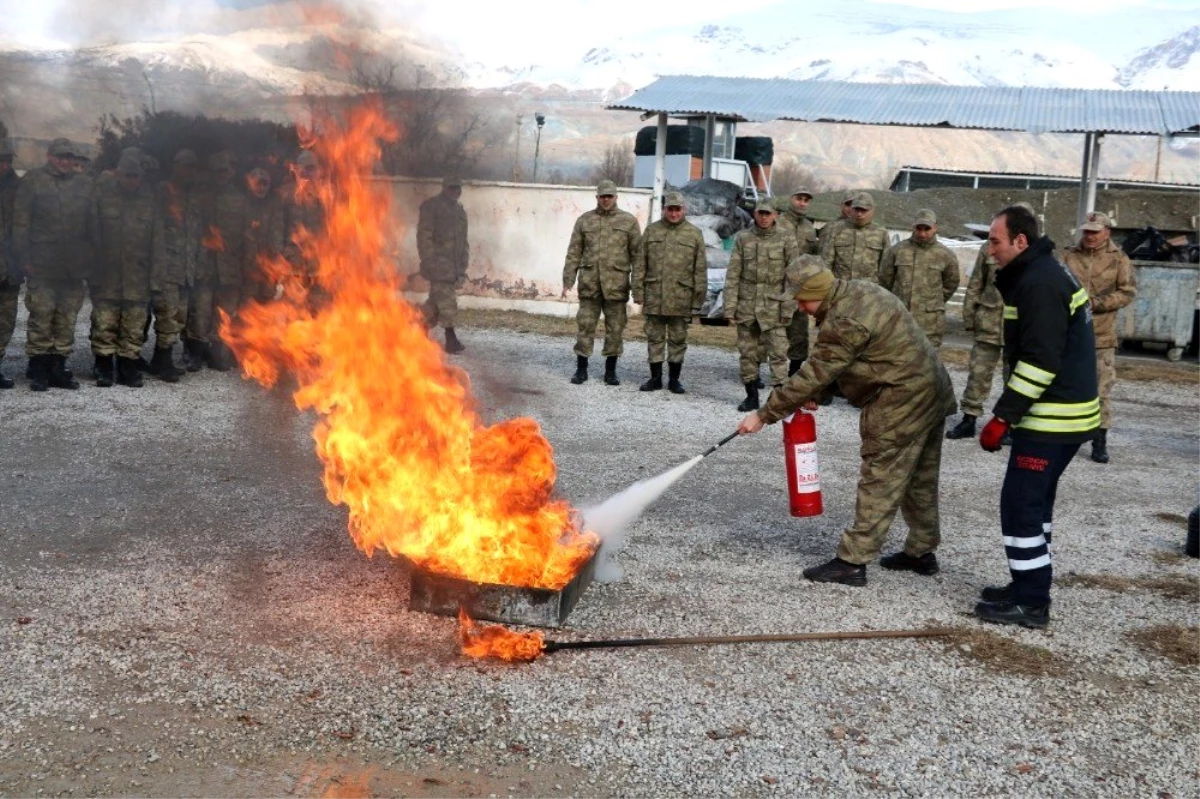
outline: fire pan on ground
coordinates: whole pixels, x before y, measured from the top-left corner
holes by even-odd
[[[596,557],[594,553],[566,585],[560,590],[479,583],[426,570],[410,564],[410,610],[456,617],[461,606],[473,618],[520,625],[553,628],[561,627],[584,591],[593,580]]]

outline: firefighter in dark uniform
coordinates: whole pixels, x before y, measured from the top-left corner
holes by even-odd
[[[1001,527],[1012,580],[1008,586],[984,588],[974,614],[984,621],[1035,628],[1049,625],[1052,518],[1058,481],[1083,442],[1092,439],[1100,425],[1092,314],[1086,290],[1054,256],[1054,242],[1038,233],[1038,219],[1026,209],[1010,205],[993,219],[987,244],[999,270],[995,281],[1004,301],[1004,355],[1011,374],[979,438],[983,449],[998,452],[1004,434],[1012,428],[1012,446],[1001,494]]]

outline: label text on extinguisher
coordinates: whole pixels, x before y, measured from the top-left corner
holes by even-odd
[[[793,456],[795,465],[796,483],[796,489],[798,493],[814,493],[820,491],[818,458],[816,442],[793,444]]]

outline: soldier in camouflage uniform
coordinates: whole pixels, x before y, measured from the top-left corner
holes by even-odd
[[[462,193],[462,183],[458,178],[448,177],[443,180],[441,193],[424,201],[420,206],[417,239],[421,275],[429,282],[429,296],[422,309],[427,327],[431,328],[439,324],[444,328],[446,352],[453,354],[462,352],[465,348],[456,336],[455,328],[457,313],[456,290],[465,284],[469,262],[468,222],[465,210],[459,200]]]
[[[272,181],[269,172],[260,167],[251,170],[247,175],[248,201],[248,235],[245,279],[242,291],[243,301],[268,302],[275,299],[278,284],[272,270],[277,269],[276,261],[282,257],[284,245],[284,230],[283,207],[279,195],[272,191]]]
[[[171,177],[155,187],[156,209],[162,224],[163,247],[160,279],[152,289],[151,308],[154,316],[155,350],[148,371],[166,382],[178,382],[182,372],[172,360],[172,349],[186,325],[188,302],[200,266],[203,225],[199,200],[195,187],[197,156],[190,149],[182,149],[174,155]],[[197,372],[202,366],[201,355],[189,346],[187,368]]]
[[[138,362],[152,290],[159,280],[164,242],[162,229],[152,189],[142,184],[143,172],[141,159],[135,155],[121,156],[112,179],[98,183],[94,192],[91,237],[97,258],[88,281],[92,302],[91,345],[95,360],[96,386],[111,387],[114,381],[114,356],[116,360],[116,382],[131,387],[142,387],[143,381],[138,369]]]
[[[1135,299],[1137,292],[1136,275],[1128,256],[1111,241],[1111,220],[1105,213],[1091,212],[1081,227],[1081,241],[1064,252],[1064,262],[1088,293],[1093,315],[1098,384],[1101,412],[1101,425],[1091,445],[1091,459],[1098,463],[1108,463],[1110,458],[1107,448],[1107,434],[1112,422],[1109,396],[1116,379],[1115,354],[1117,346],[1117,312]]]
[[[825,255],[835,233],[847,224],[852,224],[854,198],[859,194],[858,190],[849,190],[844,194],[840,209],[840,217],[825,224],[820,231],[818,240],[819,254]]]
[[[932,210],[922,208],[916,216],[911,237],[894,245],[885,252],[880,264],[880,284],[900,298],[936,349],[940,347],[945,331],[945,315],[946,303],[956,290],[960,281],[960,271],[957,258],[949,249],[937,241],[936,216]]]
[[[324,204],[321,196],[326,184],[316,153],[305,149],[297,156],[294,173],[294,182],[285,185],[282,190],[284,222],[284,256],[292,264],[293,275],[305,292],[309,307],[314,310],[329,301],[328,291],[319,283],[319,264],[306,249],[305,241],[324,235],[326,225]]]
[[[10,139],[0,139],[0,362],[14,331],[17,315],[20,286],[23,279],[11,251],[13,219],[13,206],[18,185],[20,181],[13,168],[14,152]],[[14,385],[13,381],[0,373],[0,389],[11,389]]]
[[[726,313],[737,325],[740,377],[747,395],[738,408],[744,412],[760,407],[757,385],[760,341],[766,341],[772,386],[779,386],[787,377],[788,327],[795,309],[795,304],[777,299],[784,288],[786,268],[799,254],[795,236],[777,225],[775,207],[768,202],[759,202],[755,209],[755,227],[739,233],[735,240],[726,276],[724,291]]]
[[[873,222],[874,204],[872,196],[866,192],[858,192],[852,201],[852,217],[850,221],[831,234],[822,255],[836,278],[864,280],[873,283],[879,283],[879,269],[883,254],[889,245],[889,237],[886,229]]]
[[[662,390],[662,361],[669,361],[668,389],[675,394],[686,393],[679,379],[687,348],[687,336],[690,317],[699,313],[707,288],[707,260],[704,240],[699,228],[684,219],[686,205],[683,195],[677,192],[667,192],[663,201],[663,218],[647,227],[632,269],[632,290],[634,302],[642,306],[651,378],[640,386],[641,391]]]
[[[640,226],[633,215],[617,207],[617,187],[613,181],[603,180],[596,186],[597,207],[581,215],[575,222],[564,265],[562,297],[578,282],[579,311],[576,318],[578,331],[575,349],[577,368],[570,382],[578,385],[588,380],[588,362],[594,346],[595,331],[602,313],[605,321],[605,337],[602,353],[605,357],[604,383],[614,386],[621,384],[616,373],[617,360],[623,352],[623,333],[627,319],[627,305],[630,294],[630,273],[638,254]]]
[[[241,302],[241,292],[246,269],[247,237],[249,220],[247,199],[233,182],[235,173],[232,160],[227,153],[219,153],[210,158],[209,166],[211,183],[201,195],[200,201],[203,223],[202,256],[189,304],[187,332],[191,352],[206,360],[209,367],[219,371],[227,371],[232,365],[231,355],[219,336],[219,310],[232,317],[236,314]]]
[[[784,230],[793,230],[796,237],[799,254],[818,254],[820,250],[819,236],[813,223],[807,219],[807,211],[813,197],[812,193],[805,187],[799,187],[790,195],[789,206],[779,217],[777,224]],[[788,350],[789,376],[797,372],[808,355],[809,341],[809,317],[802,313],[794,313],[787,329],[789,346]]]
[[[882,288],[864,281],[835,279],[818,257],[803,256],[787,270],[787,290],[780,297],[793,299],[800,310],[817,318],[819,332],[811,354],[799,372],[773,391],[762,409],[748,414],[739,425],[739,433],[754,433],[800,409],[816,409],[815,398],[836,379],[853,405],[860,408],[861,466],[854,521],[843,534],[834,560],[805,570],[806,579],[857,586],[866,585],[866,565],[878,555],[898,508],[910,530],[903,549],[880,560],[882,567],[933,576],[939,569],[934,551],[940,542],[938,491],[944,420],[955,408],[952,384],[932,345],[897,298]]]
[[[92,264],[92,249],[87,236],[90,228],[92,181],[74,170],[75,147],[66,139],[54,139],[48,150],[47,164],[28,173],[21,181],[14,200],[13,219],[13,250],[17,266],[27,279],[25,303],[28,311],[26,352],[29,358],[30,389],[44,392],[50,387],[77,389],[79,385],[65,366],[74,345],[76,319],[85,297],[84,283]]]

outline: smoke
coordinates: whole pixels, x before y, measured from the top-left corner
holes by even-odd
[[[614,557],[628,545],[627,528],[635,520],[672,485],[701,460],[703,456],[697,456],[655,477],[637,482],[598,505],[581,509],[585,527],[601,537],[601,546],[595,571],[595,579],[602,583],[619,581],[623,576],[623,570]]]

